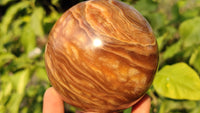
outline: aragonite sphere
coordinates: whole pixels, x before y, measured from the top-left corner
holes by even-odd
[[[65,102],[80,108],[84,111],[111,112],[127,108],[136,103],[146,92],[151,85],[157,68],[158,60],[158,53],[156,40],[153,34],[153,32],[149,24],[140,13],[130,6],[124,3],[114,0],[92,0],[83,2],[76,5],[65,12],[56,23],[49,34],[45,55],[45,60],[48,76],[52,85],[62,97]]]

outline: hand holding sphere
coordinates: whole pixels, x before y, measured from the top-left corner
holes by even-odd
[[[151,27],[141,14],[132,7],[116,0],[93,0],[89,1],[83,2],[76,5],[64,13],[56,23],[50,33],[45,53],[45,60],[47,72],[52,85],[56,90],[61,95],[65,102],[80,108],[86,111],[92,111],[104,113],[105,112],[112,112],[127,108],[139,101],[149,88],[153,80],[157,68],[158,60],[158,53],[156,40],[153,34]]]

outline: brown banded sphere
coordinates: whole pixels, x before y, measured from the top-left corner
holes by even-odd
[[[152,83],[157,68],[158,60],[157,43],[150,26],[141,14],[132,7],[115,0],[90,0],[92,1],[83,2],[76,5],[64,13],[51,30],[46,48],[45,57],[45,61],[49,79],[53,86],[60,94],[66,102],[82,109],[85,111],[110,112],[124,109],[136,103],[146,92]]]

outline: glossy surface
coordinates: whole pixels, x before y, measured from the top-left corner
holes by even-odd
[[[124,109],[135,103],[145,94],[152,82],[157,68],[158,60],[157,44],[151,28],[147,21],[133,8],[121,2],[113,0],[90,0],[92,1],[83,2],[76,5],[64,13],[51,30],[46,48],[45,59],[47,72],[50,80],[53,86],[62,96],[65,101],[86,111],[109,112]]]

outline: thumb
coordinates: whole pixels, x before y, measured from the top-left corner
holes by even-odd
[[[150,113],[151,101],[150,97],[147,95],[145,95],[139,102],[132,107],[132,112],[130,113]]]
[[[60,96],[53,87],[49,88],[48,88],[45,93],[44,95],[43,104],[43,113],[64,113],[64,104],[61,98],[60,97]]]

